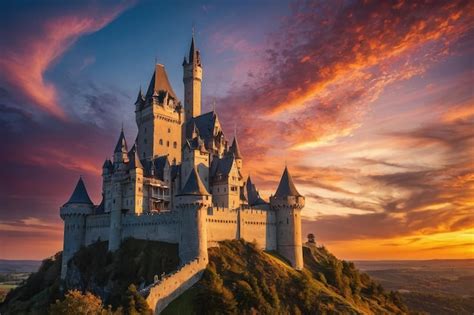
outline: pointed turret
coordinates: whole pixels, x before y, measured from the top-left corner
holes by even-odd
[[[120,135],[114,150],[114,153],[123,153],[128,151],[127,146],[126,140],[124,134],[123,127],[122,129]]]
[[[183,79],[185,96],[184,101],[184,112],[185,120],[188,121],[194,117],[201,115],[201,95],[202,69],[199,50],[196,49],[194,34],[193,32],[187,63],[186,61],[186,57],[183,63]]]
[[[195,47],[195,42],[194,35],[193,33],[190,48],[189,55],[188,60],[189,58],[189,63],[192,63],[193,61],[197,61],[197,55],[198,53]]]
[[[280,254],[289,260],[294,268],[300,270],[303,268],[302,234],[301,221],[301,211],[305,204],[305,199],[297,190],[286,166],[276,192],[274,196],[270,197],[270,208],[276,212],[277,226],[277,249]]]
[[[289,172],[287,167],[285,167],[285,169],[281,178],[279,185],[275,194],[275,197],[279,198],[291,196],[296,197],[301,197],[294,184],[291,176]]]
[[[122,129],[120,135],[114,150],[114,163],[123,163],[128,162],[128,153],[127,144],[124,133],[123,128]]]
[[[141,87],[140,87],[137,97],[135,104],[135,105],[139,105],[143,103],[145,101],[142,91]]]
[[[235,136],[230,148],[230,152],[233,153],[236,159],[242,159],[242,157],[239,146],[237,141],[237,137]]]
[[[177,101],[178,99],[169,81],[165,68],[162,64],[156,64],[154,72],[146,93],[146,97],[147,99],[154,96],[159,97],[161,91],[161,95],[165,95],[167,91],[167,94]]]
[[[80,177],[72,194],[68,201],[64,204],[64,206],[72,204],[84,204],[91,205],[93,204],[89,196],[84,183],[82,179],[82,177]]]
[[[130,160],[129,169],[143,169],[143,166],[138,155],[138,151],[137,144],[135,143],[130,153]]]
[[[102,175],[106,175],[110,173],[113,169],[113,165],[111,161],[107,158],[106,158],[102,167],[103,171]]]
[[[190,195],[201,196],[208,196],[209,194],[206,188],[202,182],[198,174],[197,173],[195,168],[193,168],[187,180],[187,181],[179,195],[182,196]]]

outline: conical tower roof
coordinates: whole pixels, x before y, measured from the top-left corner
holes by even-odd
[[[153,96],[154,92],[158,93],[160,91],[167,91],[174,99],[178,99],[170,83],[164,66],[160,64],[155,64],[155,70],[146,93],[146,98]]]
[[[188,57],[189,63],[192,63],[196,58],[196,54],[197,54],[195,46],[195,42],[194,35],[193,33],[190,49],[189,54],[189,59]]]
[[[190,174],[187,181],[180,194],[181,195],[188,195],[205,196],[209,195],[208,191],[207,190],[196,171],[194,167]]]
[[[130,162],[129,167],[130,169],[134,169],[138,168],[142,169],[144,168],[142,164],[138,155],[137,143],[132,148],[130,156]]]
[[[285,169],[281,178],[279,185],[275,194],[275,197],[286,197],[290,196],[299,197],[301,196],[297,190],[294,184],[291,176],[289,172],[287,167],[285,167]]]
[[[80,177],[74,190],[71,196],[65,205],[72,204],[88,204],[92,205],[93,204],[87,192],[86,188],[82,179],[82,177]]]
[[[231,146],[230,148],[230,152],[233,153],[236,159],[242,159],[242,154],[241,154],[239,146],[237,141],[237,137],[235,136]]]
[[[144,98],[141,87],[140,87],[137,97],[135,104],[139,104],[143,102],[144,100]]]
[[[126,140],[124,134],[123,129],[122,129],[117,143],[115,148],[114,153],[117,153],[128,152]]]

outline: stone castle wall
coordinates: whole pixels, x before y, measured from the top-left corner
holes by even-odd
[[[255,242],[259,248],[270,250],[276,250],[276,217],[273,211],[250,209],[242,210],[238,211],[213,207],[208,210],[207,223],[207,231],[208,247],[216,246],[219,241],[234,239],[244,239],[250,242]]]
[[[92,244],[99,240],[102,241],[108,241],[109,237],[110,218],[110,214],[106,214],[96,215],[91,215],[86,217],[85,238],[85,246]]]
[[[165,309],[168,304],[191,287],[193,285],[200,279],[207,265],[207,259],[203,258],[197,258],[182,266],[180,269],[166,276],[158,282],[141,291],[142,295],[148,293],[147,302],[152,309],[154,309],[155,314],[158,314]]]
[[[178,211],[171,211],[167,212],[152,214],[134,215],[136,214],[125,215],[122,220],[122,239],[132,237],[138,239],[158,241],[173,243],[179,243],[179,226],[180,224]]]
[[[240,232],[240,237],[250,242],[256,242],[257,246],[263,249],[270,250],[277,250],[276,215],[273,211],[262,210],[248,209],[246,210],[242,210],[240,215],[241,219]]]
[[[174,243],[178,243],[179,239],[179,216],[178,212],[163,212],[165,213],[134,215],[136,214],[124,215],[122,218],[122,229],[121,240],[131,237],[137,239],[159,241]],[[85,234],[85,247],[97,241],[108,241],[110,232],[110,213],[98,215],[90,215],[86,217]]]

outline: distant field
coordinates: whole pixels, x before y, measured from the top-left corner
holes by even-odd
[[[42,261],[30,260],[0,260],[0,303],[6,295],[10,290],[15,288],[28,278],[31,273],[37,271]]]
[[[412,310],[421,311],[431,314],[474,314],[474,259],[469,260],[438,260],[416,261],[355,261],[356,266],[367,273],[381,283],[385,289],[399,291],[407,304]]]
[[[27,273],[35,272],[37,271],[41,263],[41,261],[37,260],[4,260],[0,259],[0,273],[24,272],[29,272]]]

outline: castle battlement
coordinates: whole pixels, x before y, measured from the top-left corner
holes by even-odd
[[[156,64],[146,93],[139,91],[134,109],[138,132],[133,145],[129,149],[123,129],[114,148],[112,160],[105,159],[102,169],[102,200],[99,205],[94,205],[90,199],[81,177],[70,199],[59,210],[64,223],[64,246],[61,278],[67,277],[67,264],[76,251],[99,240],[108,242],[109,251],[115,251],[124,239],[129,238],[167,242],[178,244],[182,268],[159,284],[160,288],[152,289],[149,297],[155,305],[166,295],[166,302],[187,283],[194,282],[207,263],[207,248],[229,239],[243,239],[254,242],[259,247],[266,250],[276,250],[290,261],[295,269],[303,268],[301,229],[301,209],[305,206],[304,197],[298,193],[287,167],[283,173],[278,188],[268,201],[261,197],[250,177],[243,179],[243,158],[236,135],[230,145],[224,133],[216,110],[201,114],[201,86],[203,79],[202,62],[193,37],[188,58],[183,63],[184,103],[181,102],[173,90],[163,65]]]

